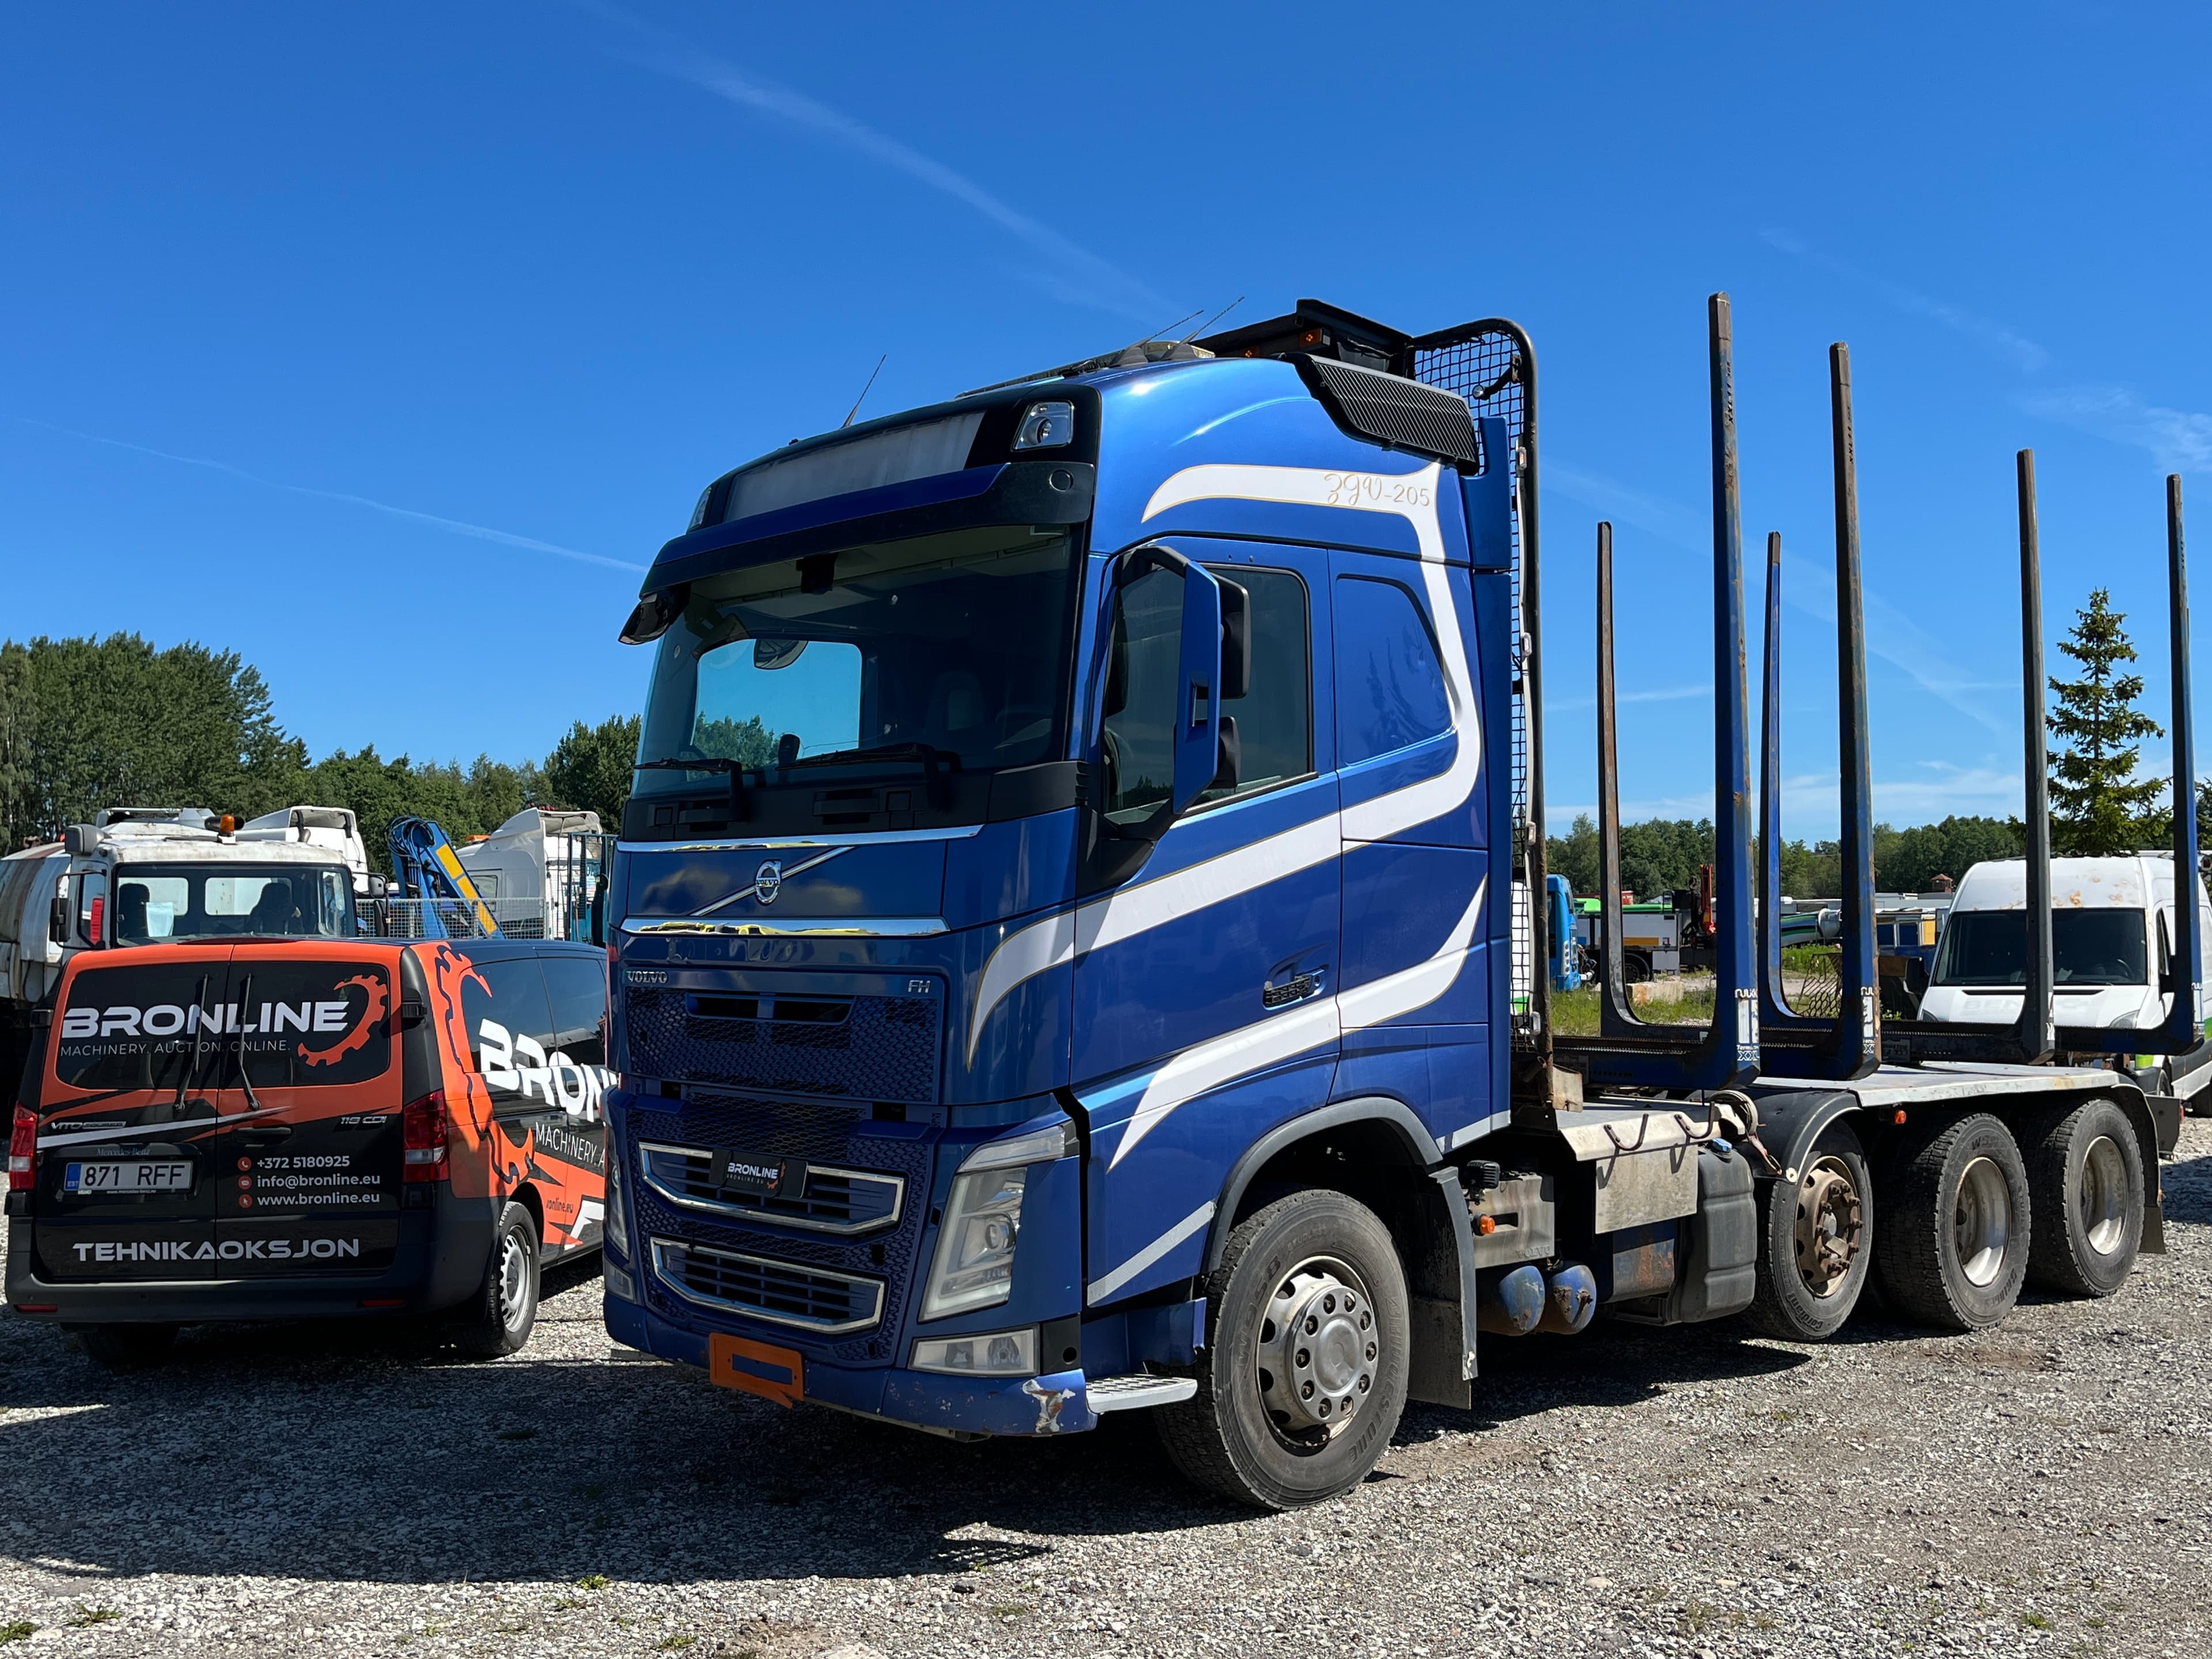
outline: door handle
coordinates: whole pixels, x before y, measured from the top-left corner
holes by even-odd
[[[1272,1011],[1308,1000],[1321,993],[1326,969],[1299,972],[1282,980],[1270,981],[1263,985],[1261,993],[1262,1008]]]
[[[287,1125],[269,1125],[235,1130],[232,1133],[238,1143],[249,1147],[262,1147],[279,1144],[293,1133],[293,1127]]]

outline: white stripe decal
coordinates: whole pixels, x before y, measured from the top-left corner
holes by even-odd
[[[1216,1212],[1216,1205],[1210,1200],[1110,1273],[1090,1284],[1089,1300],[1094,1304],[1108,1299],[1130,1280],[1156,1263],[1207,1224]]]
[[[1109,1172],[1155,1127],[1188,1100],[1309,1050],[1336,1036],[1340,1028],[1364,1029],[1401,1018],[1437,1000],[1452,987],[1470,950],[1486,891],[1486,878],[1479,884],[1472,901],[1434,956],[1409,968],[1182,1050],[1152,1077],[1109,1162]]]
[[[1473,795],[1480,763],[1480,728],[1463,641],[1443,562],[1445,553],[1435,503],[1442,470],[1438,464],[1404,475],[1355,474],[1314,469],[1212,464],[1182,470],[1162,483],[1147,504],[1143,520],[1192,501],[1231,498],[1393,514],[1414,527],[1459,742],[1453,762],[1443,773],[1081,906],[1028,925],[1004,939],[988,960],[978,985],[966,1054],[972,1067],[984,1024],[1004,998],[1025,980],[1083,955],[1242,895],[1339,854],[1345,843],[1382,840],[1459,808]]]
[[[177,1119],[165,1123],[144,1123],[112,1129],[77,1133],[56,1133],[39,1136],[36,1146],[42,1150],[127,1139],[142,1139],[198,1133],[201,1131],[262,1118],[289,1109],[265,1106],[256,1110],[212,1117]]]

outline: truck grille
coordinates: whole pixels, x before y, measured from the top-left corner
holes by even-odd
[[[658,1237],[651,1242],[655,1275],[687,1300],[742,1313],[769,1322],[806,1329],[826,1335],[872,1329],[881,1319],[884,1292],[883,1282]]]
[[[807,1164],[788,1170],[786,1185],[796,1176],[796,1188],[771,1195],[716,1183],[714,1177],[714,1153],[708,1149],[641,1141],[639,1149],[643,1182],[673,1205],[753,1222],[764,1222],[823,1232],[853,1235],[895,1225],[901,1216],[905,1181],[896,1175]]]
[[[673,987],[624,987],[630,1068],[649,1076],[675,1080],[733,1085],[778,1092],[889,1103],[934,1103],[939,1088],[941,1000],[933,996],[780,996],[702,994]]]

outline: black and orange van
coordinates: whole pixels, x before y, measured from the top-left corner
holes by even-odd
[[[88,950],[69,963],[16,1093],[9,1146],[6,1297],[16,1313],[74,1329],[96,1359],[123,1365],[158,1358],[185,1322],[434,1316],[464,1350],[490,1357],[520,1348],[533,1328],[542,1266],[599,1247],[603,1214],[605,956],[592,946],[539,940],[298,938]]]

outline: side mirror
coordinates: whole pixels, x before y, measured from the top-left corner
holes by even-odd
[[[1147,747],[1167,777],[1167,798],[1139,823],[1123,823],[1117,834],[1156,841],[1178,816],[1213,785],[1224,765],[1222,742],[1224,587],[1210,572],[1170,548],[1150,544],[1121,555],[1115,571],[1116,598],[1101,701],[1102,720],[1141,708]],[[1151,609],[1156,629],[1145,642],[1144,685],[1132,686],[1130,659],[1139,654],[1127,635],[1121,594],[1155,571],[1174,575],[1181,583],[1180,607],[1167,635],[1162,605]],[[1164,647],[1170,636],[1176,640],[1173,678],[1168,681]]]
[[[51,901],[49,923],[49,940],[55,945],[66,945],[70,941],[71,915],[70,904],[65,888]]]

